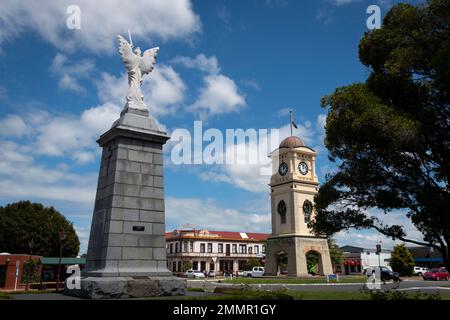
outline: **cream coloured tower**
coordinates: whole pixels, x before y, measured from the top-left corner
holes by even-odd
[[[316,153],[313,149],[307,147],[301,139],[295,136],[290,136],[281,142],[278,149],[271,154],[274,173],[270,182],[271,192],[272,234],[267,243],[266,260],[266,274],[275,275],[280,271],[277,257],[283,252],[287,254],[287,274],[294,276],[304,276],[308,275],[306,255],[313,253],[319,257],[318,270],[320,274],[332,274],[332,268],[327,239],[315,236],[306,224],[314,218],[313,202],[319,184],[315,169]]]

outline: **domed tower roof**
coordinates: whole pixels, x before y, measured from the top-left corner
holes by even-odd
[[[286,138],[280,143],[279,148],[291,148],[304,147],[306,146],[304,142],[299,137],[295,136],[290,136]]]

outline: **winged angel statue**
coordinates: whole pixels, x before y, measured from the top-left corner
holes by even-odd
[[[138,47],[133,50],[133,45],[130,38],[131,45],[125,38],[118,34],[119,46],[119,52],[128,73],[128,79],[129,89],[126,98],[128,108],[141,109],[148,109],[143,100],[144,98],[141,89],[142,80],[143,76],[151,72],[154,68],[156,62],[157,54],[159,47],[155,47],[145,51],[141,57],[141,49]]]

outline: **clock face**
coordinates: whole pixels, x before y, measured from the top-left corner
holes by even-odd
[[[313,208],[313,207],[312,203],[308,200],[305,200],[303,206],[304,217],[305,223],[309,223],[311,220],[311,216]]]
[[[302,175],[306,175],[308,172],[308,168],[307,164],[303,161],[299,163],[298,167],[299,171]]]
[[[279,166],[279,170],[278,170],[280,175],[283,176],[287,174],[288,170],[288,165],[284,162],[282,162]]]

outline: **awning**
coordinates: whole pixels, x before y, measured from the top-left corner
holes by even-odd
[[[345,260],[344,263],[345,266],[348,266],[361,265],[361,262],[358,260]]]
[[[76,264],[83,265],[86,263],[86,259],[84,258],[70,257],[62,257],[61,260],[61,264],[64,265],[74,265]],[[42,265],[58,265],[59,263],[59,257],[42,257],[41,256],[40,261]]]

